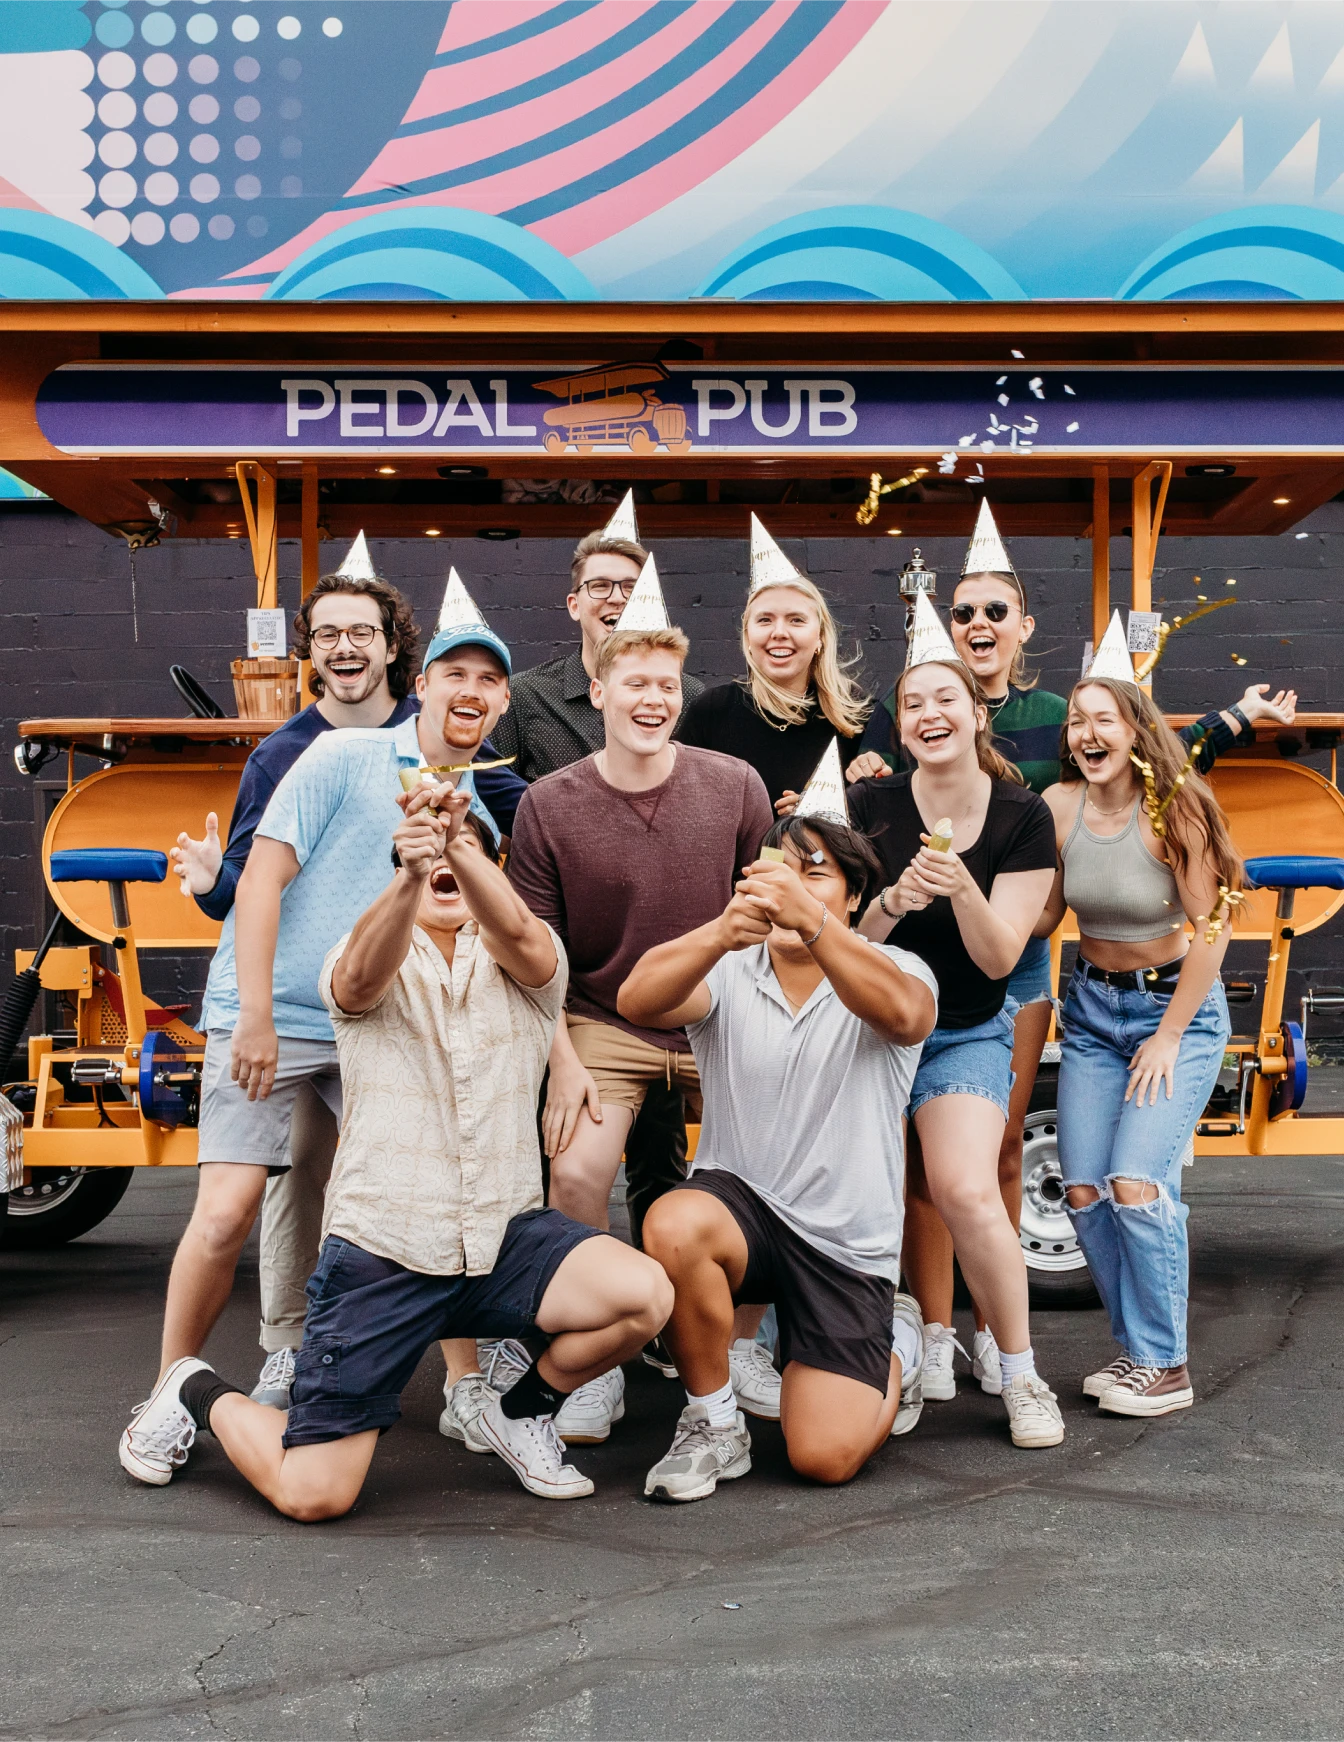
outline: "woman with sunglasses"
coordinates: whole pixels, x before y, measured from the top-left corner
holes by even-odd
[[[837,628],[825,600],[813,582],[795,568],[753,514],[752,519],[751,588],[741,623],[741,644],[748,671],[744,678],[709,688],[684,710],[676,735],[681,742],[744,759],[759,773],[777,813],[789,814],[832,740],[838,740],[841,762],[850,780],[887,771],[880,753],[860,751],[860,737],[871,706],[839,657]]]
[[[1016,767],[1026,785],[1039,794],[1061,780],[1060,735],[1069,708],[1066,698],[1038,688],[1027,671],[1025,649],[1035,629],[1023,586],[1004,547],[987,500],[983,501],[950,611],[953,647],[985,692],[995,748]],[[1050,940],[1033,936],[1009,980],[1008,995],[1017,1006],[1012,1064],[1014,1081],[999,1162],[1000,1189],[1014,1227],[1020,1229],[1024,1127],[1051,1018]],[[927,1330],[924,1397],[943,1402],[955,1397],[954,1352],[959,1346],[950,1325],[953,1297],[952,1242],[936,1220],[907,1218],[907,1266],[925,1277]],[[1179,734],[1188,748],[1202,732],[1197,771],[1206,775],[1218,756],[1261,719],[1287,724],[1294,719],[1297,697],[1290,689],[1268,697],[1268,684],[1253,684],[1229,709],[1209,713]],[[861,750],[884,749],[895,768],[905,766],[894,719],[894,692],[873,711]],[[991,1395],[999,1389],[998,1351],[977,1305],[971,1355],[972,1375]]]
[[[1006,998],[1009,976],[1043,911],[1054,880],[1055,847],[1050,813],[992,746],[986,699],[923,595],[918,598],[910,644],[911,661],[897,684],[898,721],[913,773],[860,782],[851,793],[851,821],[869,835],[889,881],[865,914],[859,929],[876,943],[893,942],[923,958],[940,985],[937,1027],[925,1044],[910,1095],[909,1115],[915,1141],[910,1146],[903,1269],[926,1320],[926,1353],[950,1332],[952,1241],[973,1296],[985,1309],[998,1354],[998,1378],[1016,1446],[1037,1448],[1058,1444],[1065,1434],[1057,1400],[1035,1368],[1029,1330],[1027,1277],[1021,1246],[997,1185],[997,1162],[1009,1109],[1014,1022]]]

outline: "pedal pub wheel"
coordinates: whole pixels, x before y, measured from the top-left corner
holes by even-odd
[[[29,1170],[26,1183],[8,1195],[8,1214],[3,1223],[3,1243],[7,1249],[31,1249],[67,1243],[94,1228],[110,1214],[125,1194],[135,1169],[127,1168],[37,1168]]]

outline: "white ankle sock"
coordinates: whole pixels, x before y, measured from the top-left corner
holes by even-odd
[[[687,1390],[688,1403],[702,1405],[706,1409],[710,1426],[723,1428],[735,1426],[737,1407],[731,1380],[721,1388],[708,1394],[698,1396]]]
[[[1008,1353],[1000,1350],[1000,1364],[1002,1384],[1005,1390],[1009,1387],[1013,1378],[1019,1375],[1036,1375],[1036,1370],[1033,1349],[1029,1346],[1025,1351],[1018,1353]]]
[[[903,1386],[909,1382],[920,1369],[920,1352],[919,1343],[914,1326],[904,1319],[894,1319],[892,1330],[892,1349],[901,1362]]]

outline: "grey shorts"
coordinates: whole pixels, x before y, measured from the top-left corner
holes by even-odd
[[[290,1130],[294,1107],[301,1083],[309,1082],[340,1124],[342,1113],[342,1094],[336,1043],[279,1036],[277,1069],[270,1097],[249,1102],[245,1091],[231,1078],[231,1030],[210,1030],[203,1062],[197,1164],[221,1162],[265,1166],[272,1175],[286,1172],[290,1165]]]

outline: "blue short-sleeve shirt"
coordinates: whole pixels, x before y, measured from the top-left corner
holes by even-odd
[[[395,801],[402,790],[398,770],[422,761],[415,717],[393,728],[344,728],[318,736],[280,780],[255,833],[292,846],[301,868],[282,895],[273,979],[273,1011],[276,1033],[292,1038],[334,1041],[332,1023],[317,988],[324,957],[392,879],[391,839],[403,815]],[[234,944],[235,910],[229,911],[207,981],[202,1018],[204,1029],[232,1030],[240,1014]],[[460,789],[471,791],[473,809],[499,833],[467,774],[460,777]]]

